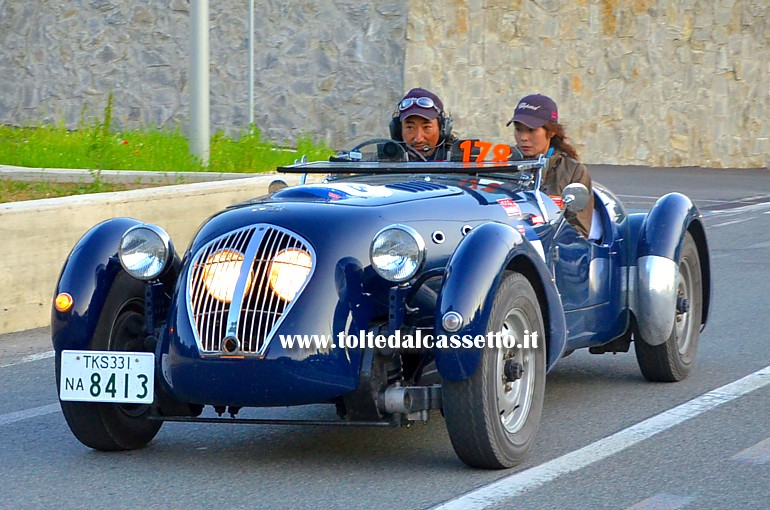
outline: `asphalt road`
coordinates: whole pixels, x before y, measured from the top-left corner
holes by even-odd
[[[674,384],[652,384],[642,378],[633,353],[594,356],[580,351],[561,361],[548,376],[543,419],[537,442],[526,464],[510,471],[483,471],[466,468],[453,453],[442,418],[434,413],[427,425],[398,430],[166,423],[149,447],[133,452],[104,454],[86,449],[71,435],[57,404],[50,340],[45,329],[0,336],[0,508],[433,508],[495,508],[767,509],[770,496],[770,316],[767,303],[770,298],[770,171],[753,170],[659,169],[591,166],[592,178],[616,191],[632,211],[646,210],[665,191],[684,191],[701,206],[706,217],[713,266],[714,290],[710,321],[701,338],[697,365],[687,380]],[[263,412],[258,415],[324,419],[334,416],[331,407],[312,406]]]

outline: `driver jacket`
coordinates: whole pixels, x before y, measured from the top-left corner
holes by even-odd
[[[557,151],[555,155],[549,158],[540,190],[551,196],[561,196],[563,189],[570,183],[583,183],[589,190],[589,200],[585,208],[575,213],[565,212],[565,216],[570,224],[574,226],[583,237],[588,238],[591,227],[591,223],[594,205],[594,196],[590,176],[584,164],[569,157],[565,152]]]

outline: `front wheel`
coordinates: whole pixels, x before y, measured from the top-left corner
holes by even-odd
[[[697,350],[701,325],[702,309],[702,278],[700,261],[697,248],[691,234],[687,231],[682,245],[678,267],[677,296],[674,327],[665,342],[652,347],[637,334],[634,341],[637,360],[643,375],[649,380],[659,382],[676,382],[686,378],[694,364]]]
[[[64,416],[72,432],[81,443],[96,450],[109,451],[131,450],[143,447],[155,437],[163,422],[148,420],[150,406],[137,404],[114,404],[60,401]],[[143,296],[144,284],[120,272],[105,302],[104,307],[88,349],[95,350],[128,351],[143,351],[145,322]],[[61,365],[60,355],[56,357],[56,378],[59,385]]]
[[[534,288],[521,273],[506,272],[493,303],[487,330],[498,332],[512,340],[513,347],[485,348],[475,372],[470,378],[457,382],[447,381],[443,384],[442,395],[447,428],[454,449],[459,458],[469,466],[490,469],[509,468],[521,463],[533,444],[539,425],[543,405],[546,371],[543,318]],[[538,342],[529,345],[535,331],[538,335]]]

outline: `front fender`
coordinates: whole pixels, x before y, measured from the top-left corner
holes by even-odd
[[[69,311],[61,312],[52,307],[51,320],[51,332],[54,349],[58,352],[65,349],[86,349],[91,341],[106,300],[118,274],[123,271],[117,255],[119,243],[122,236],[128,229],[143,222],[130,218],[114,218],[100,223],[89,230],[77,243],[65,261],[56,286],[54,296],[64,292],[68,293],[72,296],[73,304]],[[167,271],[163,278],[164,286],[172,285],[179,267],[179,260],[175,253],[171,271]]]
[[[546,335],[547,359],[549,369],[562,354],[566,340],[566,326],[560,297],[542,258],[531,244],[515,229],[505,224],[489,222],[474,228],[456,249],[449,261],[443,285],[438,298],[435,328],[437,335],[455,336],[485,336],[493,301],[504,271],[510,269],[522,272],[529,278],[538,295],[548,331]],[[476,348],[450,349],[436,348],[436,366],[444,379],[454,381],[465,379],[474,373],[481,357],[481,349]],[[463,325],[457,332],[449,333],[442,327],[442,318],[448,311],[455,311],[463,317]]]
[[[675,318],[678,265],[681,247],[686,233],[689,230],[697,246],[703,274],[703,296],[702,327],[706,323],[710,301],[711,290],[709,253],[701,214],[689,198],[679,193],[669,193],[658,200],[641,225],[637,247],[636,312],[637,323],[641,337],[651,345],[658,345],[666,341],[673,329]]]

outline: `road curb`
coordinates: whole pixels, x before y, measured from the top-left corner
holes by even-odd
[[[0,165],[0,179],[23,181],[59,182],[88,183],[94,182],[98,178],[101,182],[116,184],[179,184],[217,181],[248,178],[260,175],[266,175],[266,173],[226,173],[204,172],[168,172],[146,171],[114,170],[63,169],[53,168],[32,168],[8,165]]]

